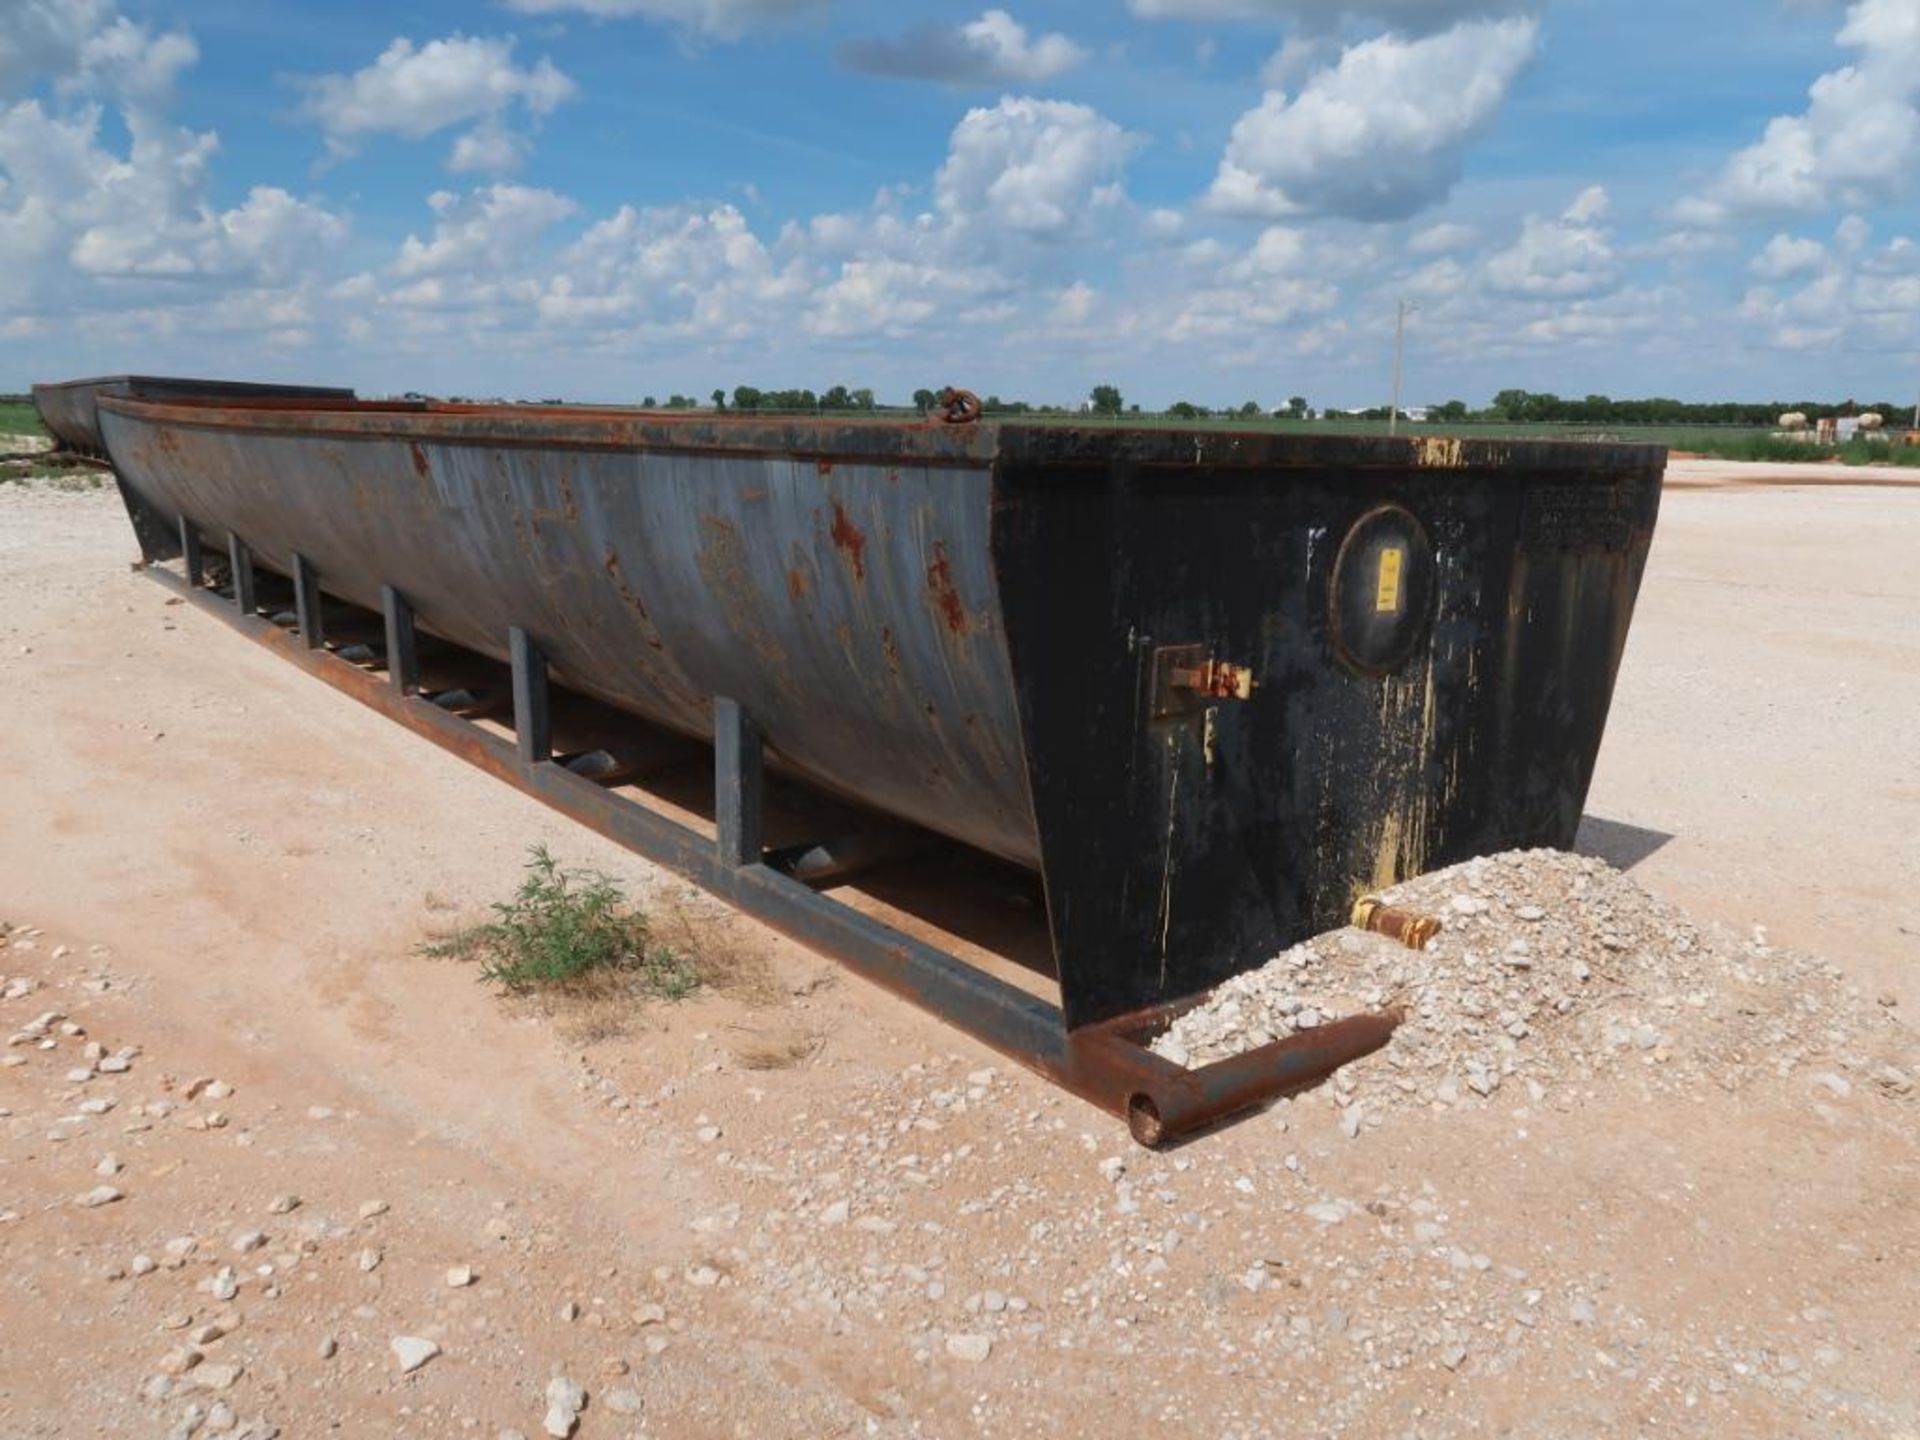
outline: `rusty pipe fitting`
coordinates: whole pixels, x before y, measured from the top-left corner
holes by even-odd
[[[1352,927],[1383,935],[1415,951],[1423,950],[1444,926],[1438,917],[1418,914],[1390,905],[1376,897],[1366,897],[1355,903],[1350,920]]]
[[[1340,1067],[1386,1046],[1403,1017],[1398,1009],[1348,1016],[1194,1070],[1176,1071],[1136,1090],[1127,1097],[1125,1113],[1133,1139],[1144,1148],[1157,1149],[1228,1117],[1318,1084]]]
[[[949,425],[971,424],[979,420],[983,412],[983,403],[972,391],[950,386],[940,394],[936,402],[939,419]]]

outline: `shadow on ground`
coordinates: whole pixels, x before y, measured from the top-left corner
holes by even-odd
[[[1590,814],[1583,816],[1574,846],[1577,852],[1602,858],[1622,871],[1629,871],[1673,840],[1673,834],[1606,819]]]

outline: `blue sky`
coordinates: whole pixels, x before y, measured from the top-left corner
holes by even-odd
[[[1385,398],[1395,302],[1410,299],[1408,398],[1482,402],[1500,388],[1717,398],[1904,397],[1920,385],[1920,251],[1910,175],[1920,164],[1920,0],[1362,0],[1133,0],[1096,7],[1037,0],[961,9],[827,0],[506,0],[497,4],[294,4],[260,0],[8,0],[0,9],[0,388],[80,373],[140,370],[333,382],[390,390],[619,401],[727,386],[869,385],[890,400],[949,381],[1008,396],[1069,402],[1105,380],[1142,402],[1374,404]]]

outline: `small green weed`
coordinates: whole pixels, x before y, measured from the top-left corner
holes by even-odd
[[[618,884],[600,872],[563,869],[542,844],[530,849],[525,876],[512,900],[494,905],[495,920],[462,929],[422,947],[428,956],[481,961],[481,978],[517,995],[551,990],[581,995],[628,989],[670,1000],[682,999],[699,986],[694,967],[668,947],[652,943],[647,914],[633,907]]]

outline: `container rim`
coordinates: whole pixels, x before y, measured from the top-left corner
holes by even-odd
[[[462,446],[748,454],[785,457],[914,460],[935,463],[1007,462],[1090,468],[1120,464],[1160,469],[1377,470],[1639,475],[1665,467],[1667,446],[1631,442],[1469,438],[1450,436],[1361,436],[1234,427],[1153,427],[1003,419],[962,425],[888,418],[725,415],[623,408],[334,399],[316,396],[247,398],[223,396],[148,398],[101,395],[99,411],[145,424],[304,438],[383,439]]]
[[[256,395],[265,396],[276,393],[318,400],[356,398],[351,387],[313,385],[296,382],[228,380],[186,376],[168,376],[132,373],[118,373],[50,382],[33,382],[30,388],[34,392],[105,387],[111,385],[134,385],[172,387],[201,392],[209,398],[228,396],[238,399]]]

